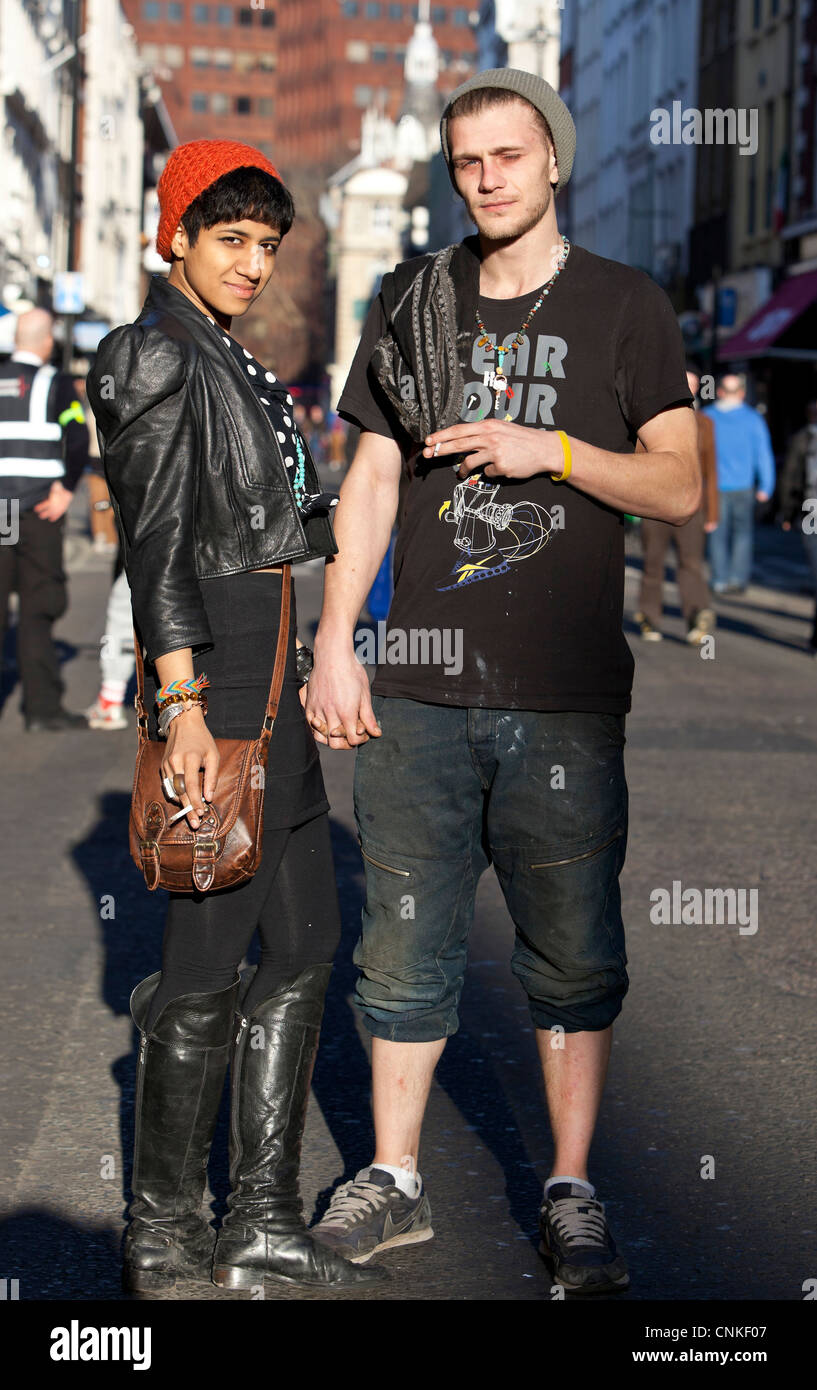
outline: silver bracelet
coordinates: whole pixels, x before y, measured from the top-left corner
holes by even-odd
[[[173,719],[190,709],[195,708],[201,708],[197,701],[192,703],[181,703],[172,705],[165,708],[158,717],[158,728],[160,736],[166,738],[169,726]]]

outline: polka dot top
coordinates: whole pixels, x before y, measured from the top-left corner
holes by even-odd
[[[316,514],[329,512],[338,500],[337,495],[326,493],[312,493],[307,490],[304,463],[306,450],[293,415],[293,398],[283,383],[257,360],[249,350],[243,347],[220,327],[209,314],[206,318],[247,376],[275,431],[290,483],[302,518]]]

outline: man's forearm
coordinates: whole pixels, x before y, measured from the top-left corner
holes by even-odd
[[[341,488],[340,501],[335,511],[334,528],[339,553],[326,564],[322,613],[315,642],[316,650],[324,643],[336,641],[352,641],[355,625],[388,547],[397,510],[399,478],[377,479],[363,466],[353,464]]]
[[[675,524],[682,524],[698,510],[701,498],[701,482],[699,469],[680,455],[673,452],[639,450],[631,454],[614,453],[571,438],[572,463],[571,484],[609,506],[634,515],[662,520]]]

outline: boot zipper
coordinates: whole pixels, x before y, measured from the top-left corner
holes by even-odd
[[[229,1164],[229,1174],[231,1189],[235,1190],[237,1183],[237,1176],[241,1155],[240,1133],[238,1121],[239,1099],[239,1052],[242,1036],[248,1026],[248,1017],[241,1016],[232,1056],[230,1084],[230,1120],[231,1148]]]

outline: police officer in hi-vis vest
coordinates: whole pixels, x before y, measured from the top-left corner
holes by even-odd
[[[22,689],[22,710],[27,731],[52,730],[88,725],[84,715],[62,709],[63,686],[51,625],[66,611],[67,595],[63,559],[64,516],[88,459],[88,432],[71,376],[48,364],[54,345],[52,314],[39,307],[19,316],[13,356],[0,366],[0,622],[0,672],[7,624],[9,594],[18,592],[17,660]]]

